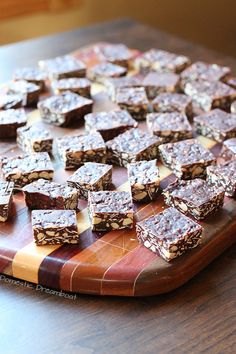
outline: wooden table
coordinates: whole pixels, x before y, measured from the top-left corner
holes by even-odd
[[[169,294],[148,298],[114,298],[79,295],[73,300],[37,291],[28,284],[9,284],[9,279],[0,279],[0,322],[0,352],[5,354],[12,353],[80,353],[84,354],[99,353],[179,353],[234,353],[236,345],[235,331],[236,327],[236,245],[226,252],[186,285]],[[90,43],[102,40],[125,43],[129,46],[144,50],[155,47],[189,55],[193,60],[200,59],[230,65],[236,74],[236,60],[179,39],[130,20],[120,20],[113,22],[6,46],[0,48],[0,83],[11,78],[11,73],[16,67],[35,64],[38,59],[50,57],[66,53]]]

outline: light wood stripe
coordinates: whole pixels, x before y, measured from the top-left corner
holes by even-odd
[[[29,281],[34,283],[38,283],[38,270],[43,259],[52,252],[59,248],[61,245],[55,246],[46,246],[40,247],[36,246],[34,242],[30,243],[23,248],[18,251],[15,256],[12,263],[12,275],[17,278]]]

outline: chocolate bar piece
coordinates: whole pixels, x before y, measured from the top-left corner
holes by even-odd
[[[108,161],[114,164],[126,167],[128,163],[144,160],[151,160],[157,158],[158,154],[158,146],[163,142],[159,137],[153,136],[148,133],[136,128],[133,128],[118,136],[112,140],[108,141],[106,144],[107,145]]]
[[[222,145],[221,156],[224,160],[231,160],[236,158],[236,138],[230,138],[232,139],[225,140]]]
[[[219,187],[223,187],[225,191],[225,195],[231,197],[236,197],[236,161],[235,159],[226,162],[217,166],[209,166],[207,169],[207,176],[209,181]]]
[[[169,185],[163,192],[165,203],[170,206],[176,207],[180,211],[185,214],[190,214],[196,219],[200,220],[206,218],[210,214],[214,212],[223,206],[225,193],[223,188],[221,186],[220,188],[212,184],[201,179],[196,179],[187,181],[181,180],[177,180]]]
[[[43,101],[39,102],[38,107],[41,116],[43,120],[47,123],[52,124],[58,126],[65,127],[70,125],[81,120],[84,116],[92,111],[93,101],[69,91],[66,91],[59,95],[53,96],[48,98]]]
[[[91,98],[91,92],[90,94],[91,88],[91,81],[86,78],[69,78],[65,79],[62,79],[53,81],[52,83],[52,87],[55,94],[60,94],[65,91],[70,91],[87,98]]]
[[[178,211],[177,209],[170,207],[162,212],[141,221],[136,224],[136,230],[139,241],[147,248],[161,257],[168,262],[181,255],[187,251],[199,245],[201,241],[201,237],[203,229],[200,225]]]
[[[77,225],[76,214],[74,210],[32,210],[32,225],[35,242],[38,246],[43,245],[71,244],[76,244],[79,242],[79,238]]]
[[[33,209],[65,209],[76,210],[78,203],[78,193],[76,189],[66,185],[62,185],[54,182],[43,179],[39,179],[27,185],[22,189],[25,197],[25,201],[28,208]]]
[[[193,111],[192,102],[191,98],[183,94],[177,93],[161,93],[152,101],[153,111],[155,112],[162,113],[175,112],[179,112],[185,114],[189,117],[191,118],[193,114]]]
[[[130,193],[123,191],[119,192],[115,191],[100,191],[98,192],[89,192],[88,199],[88,204],[89,214],[91,225],[93,231],[105,231],[121,229],[133,229],[134,215],[132,201]]]
[[[159,189],[160,181],[159,169],[157,165],[157,159],[149,161],[141,161],[132,163],[128,165],[128,178],[131,190],[133,201],[138,202],[148,202],[152,200],[155,200],[158,194]]]
[[[3,222],[7,221],[12,214],[13,208],[13,193],[14,183],[12,182],[6,182],[0,181],[0,222]]]
[[[175,142],[180,140],[189,139],[193,136],[192,128],[185,114],[177,112],[173,112],[169,113],[151,113],[147,115],[147,125],[151,133],[162,138],[163,143],[170,142]]]
[[[164,144],[159,146],[160,157],[161,157],[163,164],[172,169],[177,177],[183,179],[204,178],[206,177],[206,167],[217,162],[214,156],[209,150],[205,148],[195,139],[189,139],[173,143]]]
[[[231,113],[236,114],[236,101],[234,101],[231,105]]]
[[[204,111],[208,111],[215,108],[219,108],[229,110],[231,105],[232,101],[236,99],[236,90],[221,82],[217,81],[210,81],[198,80],[200,81],[187,82],[184,88],[185,94],[191,97],[193,102],[198,106]]]
[[[107,92],[110,98],[114,101],[115,101],[116,93],[120,88],[131,87],[141,87],[142,85],[143,78],[139,75],[134,75],[136,76],[126,76],[117,78],[113,78],[107,79],[104,83],[105,86],[107,90]]]
[[[62,138],[58,138],[56,141],[59,157],[64,166],[65,169],[72,169],[80,166],[86,162],[97,162],[106,163],[106,146],[103,139],[99,133],[90,133],[92,134],[87,134],[75,136],[67,136]]]
[[[138,124],[131,116],[126,110],[115,110],[108,112],[102,112],[92,113],[85,116],[85,127],[86,131],[92,132],[96,131],[100,133],[105,141],[110,140],[114,138],[118,135],[123,133],[127,130],[138,126]]]
[[[209,138],[214,140],[218,142],[222,142],[227,139],[231,138],[236,137],[236,116],[232,114],[226,112],[219,109],[215,109],[211,111],[196,117],[194,117],[194,125],[198,133]]]
[[[2,91],[0,93],[0,110],[5,110],[9,109],[18,108],[22,107],[23,99],[23,98],[21,95],[17,94],[7,94]]]
[[[40,178],[51,180],[53,178],[53,174],[54,170],[48,153],[44,152],[36,153],[33,154],[7,158],[7,157],[3,158],[1,162],[2,164],[2,171],[4,176],[7,181],[14,181],[14,189],[20,189],[26,185]]]
[[[40,127],[34,125],[30,126],[27,126],[17,129],[17,142],[19,146],[23,151],[27,153],[36,152],[51,152],[52,150],[53,138],[50,132],[41,127]]]
[[[12,138],[16,137],[16,134],[17,128],[22,127],[27,124],[27,118],[24,109],[9,109],[4,111],[0,111],[0,137],[1,139],[8,138]]]
[[[91,191],[109,190],[111,186],[112,180],[112,166],[110,165],[93,162],[87,162],[81,167],[73,174],[67,179],[67,184],[77,189],[79,198],[84,199],[88,199],[88,192]]]
[[[119,106],[121,109],[125,109],[131,114],[133,118],[139,121],[140,120],[145,120],[146,115],[148,111],[148,102],[149,104],[147,97],[144,87],[128,88],[130,87],[125,87],[118,89],[116,93],[115,101]]]
[[[95,51],[99,56],[102,61],[105,61],[128,68],[130,64],[130,62],[133,57],[133,55],[129,48],[123,44],[107,44],[109,45],[95,47]]]
[[[61,56],[51,59],[43,60],[39,61],[39,66],[42,70],[46,72],[50,80],[56,80],[64,78],[79,77],[85,77],[86,75],[86,67],[84,63],[78,59],[70,55],[64,55],[66,56]]]
[[[44,91],[46,87],[46,83],[47,77],[46,73],[39,69],[38,68],[24,67],[25,68],[20,68],[15,71],[13,77],[14,80],[24,80],[34,84],[40,87],[40,92]]]
[[[230,75],[231,71],[229,67],[217,65],[218,64],[211,64],[199,61],[194,63],[184,70],[181,74],[181,80],[183,86],[187,82],[199,80],[212,81],[217,81],[221,80],[223,81]]]
[[[185,56],[176,54],[161,50],[155,49],[150,49],[150,50],[137,57],[134,61],[133,67],[137,70],[143,72],[147,72],[152,70],[159,72],[168,72],[179,73],[185,69],[186,67],[190,65],[190,59]]]
[[[33,106],[37,105],[38,99],[39,101],[40,88],[39,86],[29,82],[25,80],[18,80],[16,81],[12,81],[5,85],[4,89],[7,95],[8,94],[13,94],[20,95],[22,98],[22,105],[25,106]]]
[[[143,85],[146,91],[148,99],[153,99],[158,95],[161,93],[166,92],[172,93],[177,91],[179,88],[179,76],[173,73],[165,73],[149,72],[145,77],[143,81]]]
[[[108,62],[105,62],[97,64],[95,66],[91,67],[87,70],[87,76],[91,81],[95,81],[99,83],[104,83],[106,79],[112,78],[125,76],[127,72],[127,69],[122,66],[116,65]]]

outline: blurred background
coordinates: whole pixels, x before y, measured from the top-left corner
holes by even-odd
[[[0,0],[0,45],[6,44],[35,37],[73,29],[103,21],[110,20],[122,17],[129,17],[177,35],[189,40],[236,57],[236,0],[112,0]]]

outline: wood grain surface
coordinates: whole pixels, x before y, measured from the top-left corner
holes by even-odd
[[[36,352],[43,353],[66,352],[79,353],[136,352],[186,353],[193,352],[232,353],[235,343],[235,247],[232,247],[229,251],[215,261],[204,271],[186,285],[168,295],[164,295],[147,299],[130,299],[104,298],[98,299],[94,297],[82,296],[73,301],[47,295],[20,285],[8,285],[6,279],[1,279],[2,291],[2,310],[0,314],[2,322],[7,324],[1,328],[2,339],[5,333],[6,340],[1,339],[5,354],[12,352],[17,348],[18,352]],[[182,52],[189,55],[193,58],[201,58],[209,61],[222,62],[231,66],[235,71],[236,61],[195,46],[131,21],[126,20],[99,26],[90,29],[72,32],[62,35],[25,43],[20,46],[25,49],[25,62],[32,52],[31,63],[35,62],[39,57],[55,56],[72,50],[80,46],[96,40],[121,41],[142,50],[152,46]],[[2,71],[3,79],[9,79],[12,68],[21,64],[11,54],[19,52],[19,44],[0,49],[1,64],[6,60],[6,70]],[[34,334],[38,338],[45,338],[39,349],[32,340]],[[9,338],[10,328],[15,330],[16,338],[14,343]],[[20,326],[15,319],[17,315],[21,319]],[[13,314],[14,321],[6,317]],[[45,49],[37,53],[40,47]],[[38,311],[35,317],[33,310]],[[55,339],[55,332],[59,334]],[[60,44],[64,43],[59,51]]]

